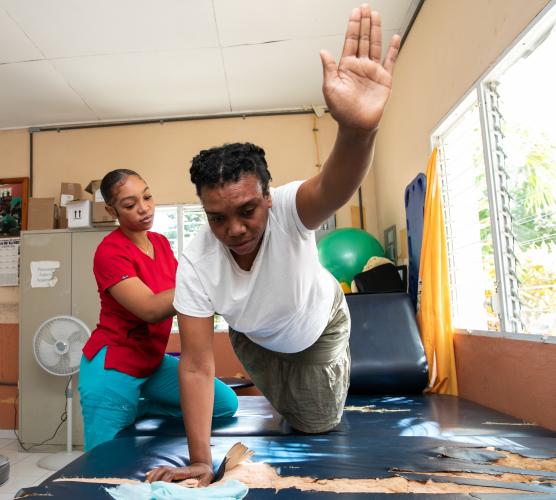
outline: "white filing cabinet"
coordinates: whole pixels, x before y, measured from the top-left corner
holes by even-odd
[[[65,408],[66,400],[64,391],[69,378],[50,375],[38,365],[34,357],[32,345],[34,334],[42,322],[56,315],[71,315],[83,320],[92,331],[97,324],[100,306],[95,279],[92,270],[94,253],[99,243],[113,229],[72,230],[24,231],[21,236],[20,283],[19,397],[19,432],[24,445],[38,444],[50,437],[60,422],[60,417]],[[32,261],[56,261],[61,264],[54,274],[57,279],[55,286],[44,288],[31,287],[31,265]],[[83,445],[83,435],[81,411],[79,400],[78,375],[73,377],[73,444],[79,446]],[[63,445],[66,441],[66,425],[65,422],[49,445]]]

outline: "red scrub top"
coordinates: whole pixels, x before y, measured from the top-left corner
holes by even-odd
[[[94,260],[93,271],[97,282],[101,305],[99,323],[82,351],[90,361],[102,347],[108,346],[104,366],[137,377],[148,377],[156,370],[163,358],[171,329],[172,317],[156,323],[147,323],[139,318],[119,304],[109,293],[109,288],[122,280],[134,277],[141,279],[155,294],[175,287],[177,263],[168,241],[164,236],[154,232],[146,233],[154,249],[154,260],[145,254],[118,228],[105,237],[96,250]]]

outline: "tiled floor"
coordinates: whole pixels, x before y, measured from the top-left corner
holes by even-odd
[[[10,472],[8,481],[0,486],[0,500],[12,500],[16,492],[21,488],[36,485],[40,483],[54,472],[45,469],[38,466],[37,463],[40,459],[48,455],[47,453],[35,453],[25,452],[20,449],[12,431],[0,430],[0,454],[8,457],[10,464]]]

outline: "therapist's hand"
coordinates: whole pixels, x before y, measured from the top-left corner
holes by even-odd
[[[188,479],[196,479],[198,482],[198,487],[205,487],[211,484],[214,474],[212,466],[202,462],[198,462],[186,467],[170,467],[166,466],[153,469],[146,474],[146,480],[150,483],[157,481],[173,482]]]

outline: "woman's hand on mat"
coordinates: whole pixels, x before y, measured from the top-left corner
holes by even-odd
[[[382,37],[380,16],[378,12],[370,10],[368,5],[364,4],[353,10],[349,20],[342,54],[338,64],[328,52],[320,51],[324,74],[323,85],[323,93],[329,111],[340,126],[357,131],[371,131],[377,128],[390,94],[392,83],[392,73],[400,45],[400,38],[397,34],[393,36],[383,64],[381,64]]]
[[[214,476],[214,474],[212,466],[202,462],[198,462],[186,467],[170,467],[166,466],[153,469],[146,473],[146,480],[150,483],[157,481],[173,482],[188,479],[196,479],[198,482],[197,486],[202,487],[208,486],[211,482]]]

